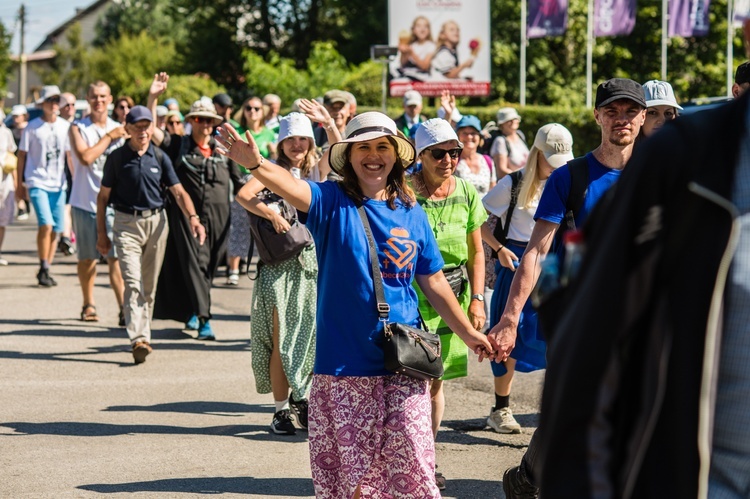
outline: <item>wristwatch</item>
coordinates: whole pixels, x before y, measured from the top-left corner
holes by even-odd
[[[484,302],[484,296],[481,294],[475,294],[471,296],[472,301],[473,300],[475,300],[475,299],[481,302]]]

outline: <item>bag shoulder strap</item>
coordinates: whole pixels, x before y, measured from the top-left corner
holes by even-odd
[[[498,242],[505,244],[514,210],[517,204],[518,196],[520,189],[520,185],[523,175],[523,169],[510,174],[512,184],[511,191],[510,202],[506,213],[505,224],[503,224],[501,219],[499,219],[494,231],[493,235]]]
[[[381,272],[379,268],[377,250],[369,221],[363,205],[359,205],[357,210],[363,225],[368,241],[372,275],[377,304],[377,310],[380,320],[387,321],[389,316],[390,308],[385,298],[384,289]]]
[[[576,226],[575,219],[583,205],[587,193],[589,182],[588,159],[584,156],[572,160],[568,163],[568,167],[571,178],[571,187],[566,204],[566,212],[564,218],[564,230],[575,230]]]

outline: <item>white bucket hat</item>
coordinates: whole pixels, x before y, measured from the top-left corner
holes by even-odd
[[[54,85],[47,85],[42,88],[39,99],[37,99],[36,104],[41,104],[48,99],[56,96],[60,96],[61,92],[58,86]]]
[[[203,117],[212,118],[214,121],[213,125],[216,126],[223,122],[223,118],[217,114],[213,102],[207,98],[201,98],[193,103],[191,106],[190,111],[185,117],[187,119],[194,117]]]
[[[11,115],[14,116],[18,116],[25,115],[29,114],[27,109],[25,105],[19,104],[12,106]]]
[[[295,136],[302,137],[308,137],[314,141],[314,135],[311,121],[308,117],[301,113],[297,112],[292,112],[279,120],[279,133],[277,142],[280,143],[287,138]]]
[[[390,137],[397,143],[396,152],[405,168],[413,163],[415,156],[414,146],[398,131],[395,123],[391,118],[380,112],[372,111],[356,115],[347,125],[345,131],[346,139],[332,145],[330,149],[329,163],[337,173],[341,173],[346,162],[345,153],[347,144],[372,140],[384,137]]]
[[[673,107],[679,110],[684,109],[678,105],[674,93],[672,86],[668,82],[657,80],[652,80],[643,84],[644,93],[646,102],[646,107],[651,107],[661,105],[665,105]]]
[[[418,156],[425,149],[434,145],[449,141],[454,140],[458,143],[458,147],[463,147],[457,136],[455,131],[447,120],[439,118],[433,118],[421,123],[418,128],[415,135],[416,150]]]
[[[568,129],[562,125],[557,123],[553,123],[542,126],[537,132],[530,155],[535,148],[539,153],[544,155],[548,163],[554,168],[559,168],[574,158],[572,150],[573,140],[572,136]]]
[[[505,123],[514,119],[520,120],[521,118],[517,111],[511,107],[506,107],[498,109],[496,116],[496,124],[499,126]]]

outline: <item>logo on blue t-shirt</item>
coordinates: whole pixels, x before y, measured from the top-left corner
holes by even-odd
[[[386,242],[387,248],[383,251],[387,258],[383,259],[382,266],[385,270],[382,274],[383,279],[411,279],[414,264],[414,260],[417,255],[418,248],[417,243],[410,239],[410,233],[404,228],[398,227],[390,230],[390,236]],[[388,270],[392,268],[392,272]]]

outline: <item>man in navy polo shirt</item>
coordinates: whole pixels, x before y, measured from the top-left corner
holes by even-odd
[[[97,198],[97,249],[103,254],[108,254],[112,244],[107,234],[105,220],[106,206],[111,204],[115,210],[113,237],[125,285],[123,308],[127,332],[131,342],[133,358],[136,364],[143,363],[152,349],[150,345],[154,294],[164,256],[169,228],[164,210],[164,189],[169,189],[184,215],[189,221],[193,236],[203,245],[206,234],[189,196],[179,182],[169,158],[151,144],[153,129],[153,118],[149,109],[143,106],[134,106],[126,117],[125,129],[131,137],[127,143],[109,155],[104,166],[101,188]]]

